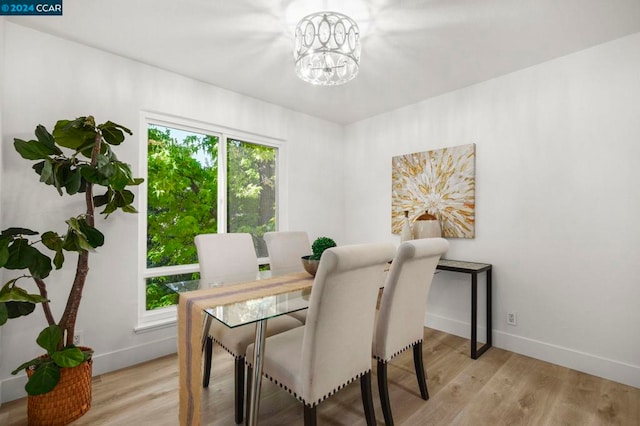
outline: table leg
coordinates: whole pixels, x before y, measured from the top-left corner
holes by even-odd
[[[486,315],[487,333],[486,342],[487,347],[492,347],[492,279],[491,275],[492,271],[490,269],[486,271],[486,304],[487,310]]]
[[[472,276],[472,310],[471,333],[471,358],[476,359],[492,346],[492,305],[491,301],[492,297],[492,288],[491,269],[486,271],[486,342],[478,350],[477,343],[477,274],[473,273]]]
[[[209,335],[210,327],[213,319],[211,315],[210,315],[204,314],[205,319],[203,327],[202,342],[202,350],[204,351],[207,339]]]
[[[478,356],[477,351],[477,274],[472,272],[471,305],[471,343],[470,341],[471,349],[471,358],[476,360]]]
[[[257,425],[257,422],[259,407],[263,361],[263,354],[266,337],[266,327],[267,319],[256,322],[256,328],[253,361],[253,374],[251,386],[250,409],[249,414],[248,425],[253,426]]]

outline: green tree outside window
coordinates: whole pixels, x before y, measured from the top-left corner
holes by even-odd
[[[218,232],[218,193],[219,137],[184,131],[151,124],[148,128],[147,253],[147,268],[198,263],[194,241],[196,234]],[[275,229],[276,177],[276,148],[237,140],[229,139],[226,146],[227,150],[227,232],[248,232],[253,235],[258,256],[266,256],[266,249],[262,237],[265,232]],[[186,281],[198,278],[198,273],[147,278],[146,291],[146,310],[177,304],[177,294],[167,288],[164,284],[177,281]]]

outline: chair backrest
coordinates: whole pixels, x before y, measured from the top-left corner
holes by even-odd
[[[391,243],[351,245],[335,247],[327,250],[323,253],[311,292],[303,340],[301,374],[303,398],[308,404],[314,404],[333,393],[341,386],[369,371],[371,367],[371,345],[378,291],[384,281],[385,268],[395,254],[395,246]]]
[[[423,340],[425,314],[428,295],[438,261],[443,254],[448,250],[449,244],[444,238],[429,238],[403,242],[399,247],[388,274],[380,304],[373,350],[374,357],[387,361],[398,353],[415,343]]]
[[[301,261],[301,257],[312,253],[307,232],[299,231],[280,231],[278,232],[265,232],[264,237],[269,255],[270,263],[270,269],[274,275],[279,275],[285,273],[300,272],[305,271]]]
[[[200,234],[195,237],[195,243],[197,251],[200,271],[200,288],[206,288],[216,285],[235,283],[250,280],[255,280],[258,270],[258,261],[251,235],[247,233],[222,233],[218,234]]]

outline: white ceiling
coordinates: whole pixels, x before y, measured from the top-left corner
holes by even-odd
[[[168,70],[233,91],[338,123],[350,123],[602,43],[640,31],[640,0],[363,0],[369,15],[368,29],[362,39],[362,54],[360,74],[345,86],[317,87],[299,80],[295,74],[292,51],[293,42],[286,12],[292,0],[63,0],[63,17],[12,17],[8,20]],[[341,0],[338,4],[345,5],[356,0]]]

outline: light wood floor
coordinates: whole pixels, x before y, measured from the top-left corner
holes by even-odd
[[[476,361],[469,359],[469,344],[467,340],[431,329],[425,329],[424,357],[430,395],[430,401],[423,401],[420,397],[413,369],[412,351],[407,351],[394,360],[388,370],[391,404],[396,425],[640,425],[640,390],[492,347]],[[72,425],[137,425],[172,426],[178,424],[177,355],[172,355],[115,372],[95,377],[93,384],[93,403],[90,411]],[[203,393],[202,425],[233,425],[233,359],[222,351],[215,349],[211,386]],[[318,409],[318,422],[322,425],[364,425],[359,383],[354,382],[321,404]],[[260,425],[302,425],[302,407],[293,397],[265,379],[263,383],[260,416]],[[3,404],[0,408],[0,426],[26,425],[26,399]],[[384,425],[374,373],[373,391],[377,424]]]

